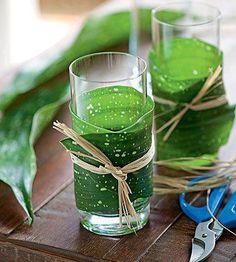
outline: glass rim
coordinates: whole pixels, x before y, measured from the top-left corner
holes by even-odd
[[[147,64],[145,60],[138,56],[133,55],[129,53],[123,52],[109,51],[105,51],[107,52],[101,52],[93,53],[86,55],[80,57],[72,61],[69,66],[69,71],[70,75],[72,75],[82,81],[90,83],[103,83],[101,84],[108,83],[116,83],[123,82],[136,79],[145,73],[147,69]],[[143,68],[138,73],[133,76],[128,77],[116,80],[109,80],[105,81],[97,80],[93,80],[85,79],[84,77],[78,76],[78,75],[74,73],[72,68],[74,64],[83,60],[92,57],[99,56],[101,55],[119,55],[134,58],[141,62],[143,64]]]
[[[212,5],[206,4],[208,3],[193,1],[189,1],[189,4],[199,5],[200,6],[207,7],[217,12],[216,13],[212,18],[206,19],[206,21],[202,22],[197,22],[189,24],[176,24],[172,22],[167,22],[157,18],[156,16],[157,12],[163,10],[165,7],[173,5],[173,6],[176,5],[186,4],[186,2],[184,1],[170,1],[166,3],[163,3],[152,9],[152,20],[155,20],[155,22],[172,27],[187,27],[200,26],[210,24],[216,21],[220,20],[222,15],[220,10],[216,7]]]

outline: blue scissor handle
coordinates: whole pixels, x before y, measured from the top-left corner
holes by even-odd
[[[185,214],[187,216],[191,219],[197,223],[200,223],[208,220],[212,217],[211,216],[207,208],[207,206],[199,207],[192,206],[192,205],[188,203],[185,199],[185,193],[180,193],[179,198],[179,203],[182,210]],[[228,189],[228,186],[222,186],[212,190],[210,195],[209,198],[209,207],[213,214],[215,215],[219,209],[226,193]],[[191,181],[198,181],[202,180],[206,178],[206,176],[202,176],[194,179]]]
[[[220,213],[218,217],[218,220],[225,226],[229,228],[236,228],[236,192],[234,192],[229,199],[224,207]]]

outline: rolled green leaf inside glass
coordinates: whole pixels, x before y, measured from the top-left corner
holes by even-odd
[[[78,60],[72,68],[77,75],[81,73],[79,79],[76,75],[71,75],[72,96],[72,101],[70,108],[73,129],[91,143],[99,149],[110,159],[114,166],[122,167],[138,159],[147,153],[152,144],[152,122],[154,103],[151,98],[146,95],[146,67],[144,61],[133,56],[121,53],[103,53],[93,55]],[[140,219],[141,224],[137,224],[133,218],[132,228],[127,227],[124,217],[122,226],[119,225],[118,181],[110,174],[104,175],[96,174],[77,165],[74,165],[75,187],[75,197],[77,206],[81,216],[81,222],[85,228],[96,233],[106,235],[120,235],[130,233],[141,228],[146,224],[149,213],[149,200],[152,194],[152,163],[150,162],[147,166],[135,172],[128,174],[127,178],[127,182],[132,192],[129,197]],[[61,143],[69,150],[88,153],[68,138]],[[99,163],[83,156],[82,160],[99,167]]]
[[[202,4],[182,2],[184,3],[170,4],[162,8],[153,11],[153,47],[149,53],[149,61],[152,80],[153,93],[156,98],[155,108],[156,122],[157,130],[180,112],[186,104],[192,101],[203,87],[208,77],[214,73],[218,66],[223,65],[223,53],[218,49],[219,37],[219,11],[213,7]],[[157,158],[162,160],[167,159],[190,157],[203,157],[210,160],[200,160],[191,161],[190,165],[201,165],[210,164],[213,159],[216,158],[220,147],[226,144],[229,138],[233,123],[235,107],[229,105],[227,101],[223,104],[209,109],[199,110],[189,109],[175,127],[169,137],[165,139],[168,128],[161,131],[156,134],[156,138]],[[201,100],[200,103],[211,102],[215,100],[223,98],[225,94],[225,90],[221,72],[220,75]],[[170,22],[164,20],[166,19],[158,14],[164,10],[168,11],[170,10],[182,13],[182,17]],[[166,100],[173,102],[167,105]],[[165,100],[164,103],[160,98]]]

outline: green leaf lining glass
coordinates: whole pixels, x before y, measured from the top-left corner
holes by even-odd
[[[216,8],[203,4],[186,1],[185,2],[171,3],[158,7],[152,11],[152,28],[153,46],[149,53],[149,60],[153,91],[154,96],[170,100],[178,104],[177,106],[170,105],[166,105],[156,102],[155,110],[157,130],[178,113],[183,108],[183,104],[191,102],[192,100],[202,88],[207,78],[218,66],[223,64],[223,54],[219,48],[219,35],[220,13]],[[185,114],[168,139],[164,142],[164,137],[167,130],[164,130],[156,135],[157,158],[161,160],[183,157],[197,157],[204,156],[207,160],[190,162],[189,165],[202,165],[211,164],[211,160],[216,157],[221,146],[227,143],[233,125],[235,108],[227,103],[211,109],[199,111],[190,110]],[[224,83],[221,77],[202,100],[204,102],[218,98],[225,94]],[[179,12],[183,14],[180,18],[169,22],[162,14],[168,11]]]
[[[146,94],[146,63],[140,58],[125,53],[107,52],[87,56],[78,59],[73,62],[70,67],[71,93],[72,100],[70,108],[73,129],[101,150],[112,162],[116,166],[122,167],[144,155],[150,149],[152,142],[152,121],[154,104],[151,98]],[[135,208],[140,219],[141,224],[137,224],[133,219],[133,229],[128,228],[124,222],[120,228],[119,221],[118,207],[117,180],[111,175],[99,175],[86,170],[76,165],[74,167],[74,175],[75,195],[76,203],[80,213],[82,225],[89,230],[96,233],[106,235],[121,235],[131,233],[143,227],[147,223],[149,212],[149,201],[152,194],[152,162],[137,172],[128,175],[127,181],[132,191],[130,198]],[[62,141],[65,147],[70,150],[83,152],[83,150],[69,139]],[[96,164],[92,159],[84,159],[89,163]]]

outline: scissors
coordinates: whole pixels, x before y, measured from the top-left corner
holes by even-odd
[[[195,207],[188,203],[185,199],[185,193],[181,193],[179,196],[179,203],[181,208],[185,215],[194,221],[198,224],[195,231],[195,234],[192,240],[192,249],[191,256],[189,262],[198,262],[203,261],[208,258],[213,251],[217,240],[219,239],[223,232],[223,228],[217,221],[213,219],[211,214],[210,214],[206,205],[201,207]],[[218,218],[219,222],[228,228],[236,228],[236,192],[233,193],[223,208],[220,212],[218,212],[220,208],[224,198],[228,190],[228,186],[222,186],[212,190],[209,199],[209,208],[214,216],[218,213]],[[207,177],[203,176],[198,178],[193,179],[192,181],[199,181]]]

